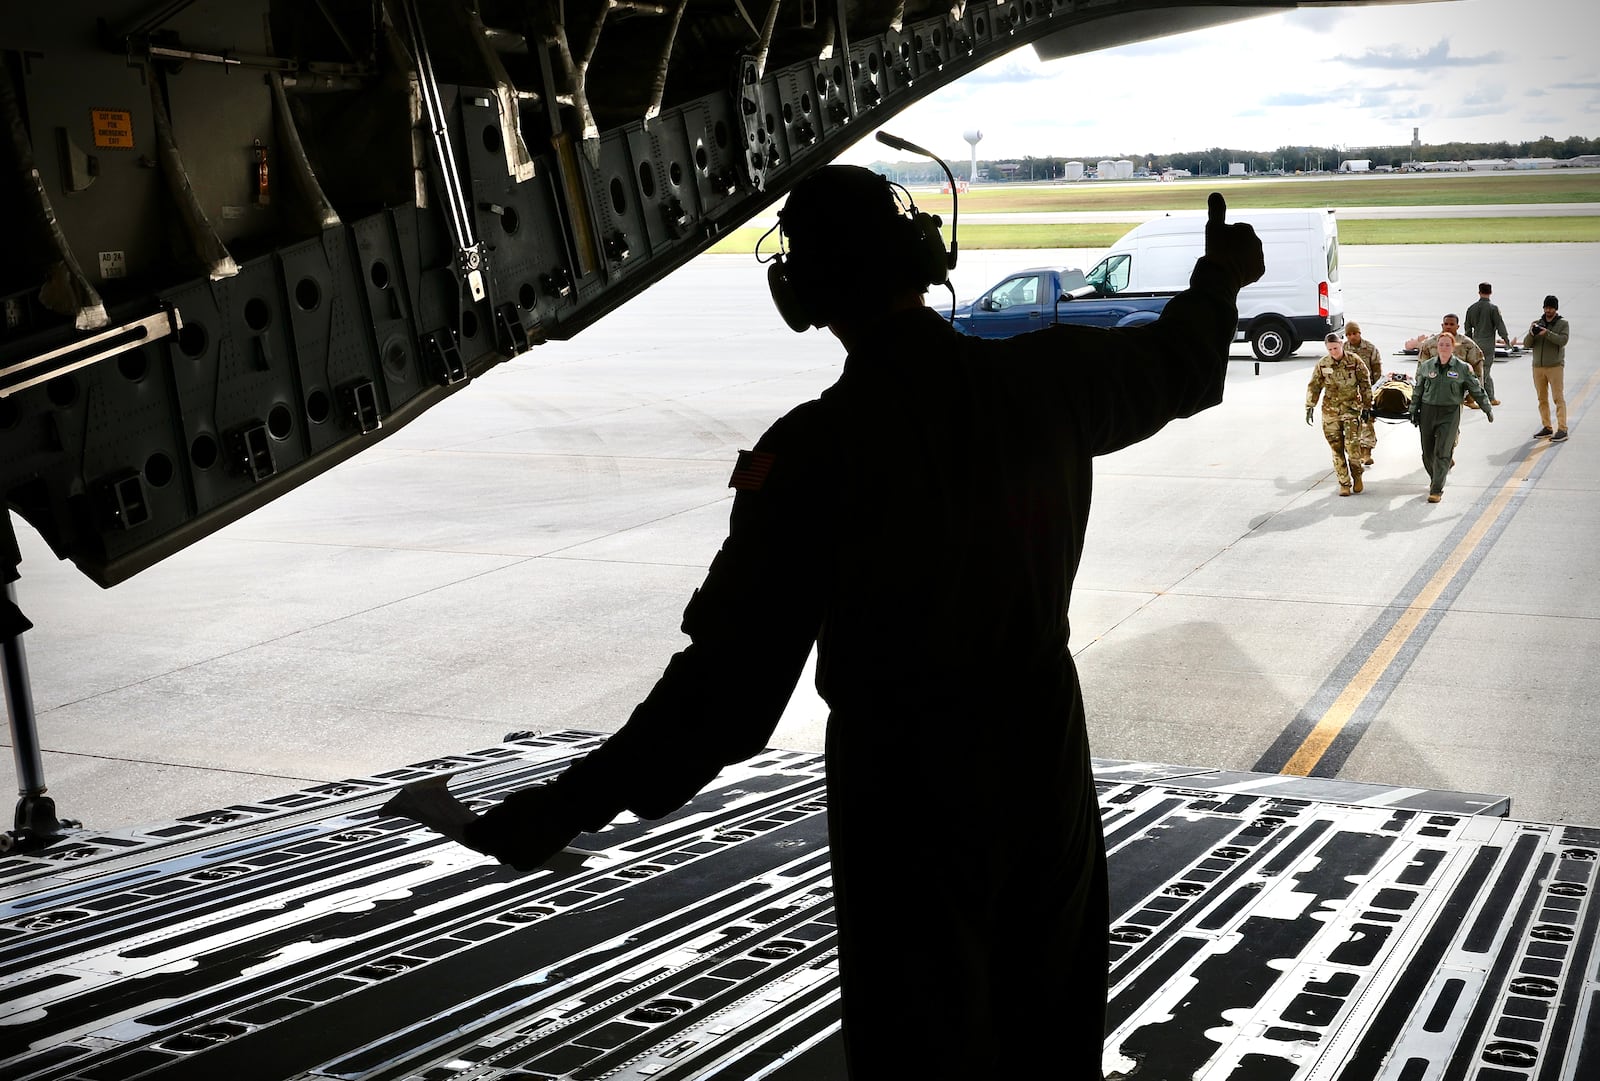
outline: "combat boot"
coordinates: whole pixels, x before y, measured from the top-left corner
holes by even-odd
[[[1340,484],[1338,495],[1344,497],[1350,496],[1352,493],[1352,488],[1350,485]]]
[[[1363,481],[1361,473],[1354,473],[1352,480],[1351,491],[1356,494],[1362,493],[1364,489]]]

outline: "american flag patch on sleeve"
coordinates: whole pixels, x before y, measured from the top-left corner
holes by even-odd
[[[728,487],[742,491],[760,491],[774,462],[774,455],[768,452],[740,450],[735,467],[728,483]]]

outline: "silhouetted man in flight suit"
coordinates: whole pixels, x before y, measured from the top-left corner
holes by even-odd
[[[688,644],[624,727],[549,785],[522,790],[461,829],[466,844],[520,868],[538,867],[581,832],[599,830],[624,809],[651,819],[678,809],[724,767],[765,747],[816,641],[818,689],[831,709],[827,732],[828,793],[846,1053],[854,1081],[917,1078],[1099,1077],[1107,970],[1108,906],[1104,849],[1079,685],[1068,645],[1068,603],[1088,518],[1093,456],[1119,450],[1221,400],[1238,290],[1262,274],[1261,246],[1248,225],[1223,225],[1223,199],[1213,194],[1203,260],[1154,325],[1124,331],[1059,325],[1007,340],[966,339],[922,301],[927,285],[947,277],[935,219],[902,211],[888,182],[862,168],[829,166],[796,187],[779,218],[788,250],[773,272],[775,297],[796,329],[826,325],[850,351],[838,382],[775,423],[736,468],[729,536],[683,615]]]

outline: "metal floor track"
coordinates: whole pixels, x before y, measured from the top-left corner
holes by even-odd
[[[521,876],[378,809],[399,784],[449,771],[454,788],[484,802],[560,769],[603,737],[566,731],[127,832],[85,833],[46,852],[0,857],[0,1076],[10,1081],[117,1081],[137,1079],[476,1081],[699,1078],[810,1081],[843,1077],[837,1039],[837,985],[822,756],[774,750],[729,770],[682,812],[654,824],[627,819],[580,841],[600,854]],[[1106,1076],[1164,1081],[1592,1081],[1600,1077],[1599,829],[1508,821],[1499,797],[1102,760],[1095,764],[1110,856],[1113,922]]]

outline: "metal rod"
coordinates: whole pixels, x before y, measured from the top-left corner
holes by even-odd
[[[20,632],[0,640],[0,666],[3,670],[6,702],[20,796],[25,798],[42,795],[46,790],[43,765],[24,646]],[[15,608],[17,599],[14,582],[5,582],[5,600]]]
[[[448,210],[459,250],[466,252],[476,247],[475,232],[458,173],[448,129],[448,117],[438,90],[438,85],[422,24],[421,14],[409,0],[401,5],[407,21],[414,49],[419,88],[428,116],[444,189],[444,201]]]
[[[842,69],[845,73],[846,94],[849,111],[852,119],[858,115],[859,111],[857,96],[856,80],[850,70],[851,63],[849,29],[847,20],[848,8],[847,0],[836,0],[835,29],[838,39],[842,64]]]
[[[4,398],[33,385],[111,357],[136,347],[168,337],[182,329],[181,316],[177,308],[170,308],[141,320],[110,329],[0,369],[0,398]],[[15,377],[16,382],[5,382]]]

